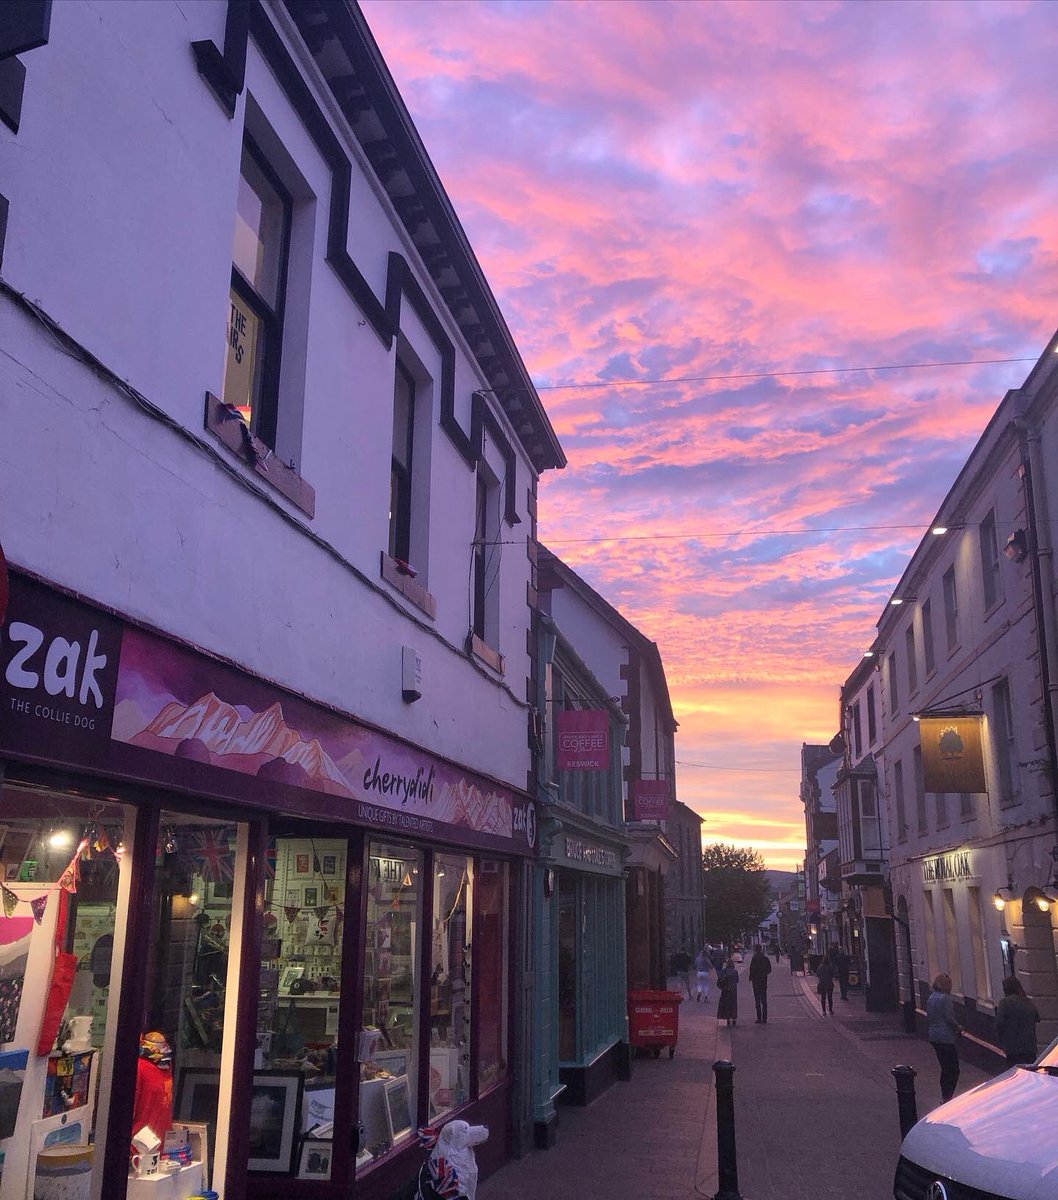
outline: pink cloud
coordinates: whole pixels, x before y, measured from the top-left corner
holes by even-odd
[[[785,822],[795,818],[800,743],[833,735],[838,687],[856,663],[895,580],[1005,389],[1020,384],[1029,365],[619,387],[618,381],[908,362],[1036,356],[1050,335],[1058,300],[1058,170],[1050,118],[1058,28],[1047,3],[917,5],[688,3],[475,3],[363,0],[364,10],[538,385],[609,379],[601,389],[540,391],[571,463],[541,483],[541,537],[661,646],[681,727],[677,755],[730,768],[680,774],[680,795],[698,809]],[[827,527],[827,535],[773,532]],[[742,774],[765,761],[771,775]]]

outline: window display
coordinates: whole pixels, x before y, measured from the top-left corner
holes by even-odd
[[[477,1000],[478,1091],[483,1092],[501,1080],[506,1073],[508,1010],[507,1006],[508,930],[508,867],[505,862],[484,859],[479,862],[476,884],[477,913],[475,939],[478,963],[489,963],[488,969],[478,971]]]
[[[254,1104],[250,1169],[321,1179],[330,1177],[331,1153],[319,1151],[307,1156],[305,1145],[330,1143],[333,1126],[337,1064],[336,1054],[341,988],[347,845],[345,838],[276,837],[268,850],[272,876],[266,883],[260,983],[257,1017],[257,1041]]]
[[[147,1197],[158,1175],[178,1174],[175,1195],[190,1187],[208,1187],[216,1162],[192,1160],[183,1131],[186,1122],[204,1124],[208,1132],[204,1143],[214,1148],[220,1124],[219,1090],[191,1107],[187,1101],[189,1080],[202,1070],[214,1071],[219,1079],[225,1047],[224,1021],[229,987],[228,966],[233,894],[238,866],[238,826],[163,810],[155,861],[151,924],[147,963],[147,1007],[143,1024],[130,1151],[129,1198]]]
[[[430,992],[431,1049],[430,1054],[430,1121],[465,1103],[470,1096],[471,966],[472,860],[464,855],[438,853],[435,859],[433,887],[434,905]]]
[[[100,1133],[95,1105],[103,1064],[104,1035],[117,990],[111,987],[113,934],[125,917],[118,897],[129,811],[117,804],[93,802],[5,785],[0,790],[0,1022],[0,1200],[18,1200],[43,1190],[59,1173],[87,1193]]]
[[[372,840],[368,848],[367,913],[364,974],[363,1031],[361,1042],[360,1122],[363,1130],[356,1166],[363,1170],[393,1146],[411,1137],[417,1105],[417,1074],[420,989],[417,985],[418,938],[421,927],[421,854],[410,846]]]

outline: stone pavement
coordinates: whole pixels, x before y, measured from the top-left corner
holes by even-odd
[[[752,993],[743,964],[738,1024],[731,1029],[715,1021],[716,986],[707,1005],[683,1001],[676,1057],[637,1057],[630,1082],[615,1084],[589,1108],[561,1107],[557,1145],[504,1166],[478,1187],[477,1200],[707,1200],[718,1191],[713,1060],[728,1058],[736,1064],[734,1080],[740,1194],[747,1200],[828,1200],[855,1195],[858,1200],[890,1200],[900,1138],[893,1066],[904,1062],[915,1068],[919,1116],[940,1102],[937,1063],[928,1042],[902,1032],[899,1013],[867,1014],[862,995],[852,992],[848,1001],[835,1000],[835,1016],[822,1017],[811,977],[790,974],[787,959],[776,965],[772,959],[768,1025],[755,1025]],[[959,1092],[987,1079],[986,1073],[963,1062]]]

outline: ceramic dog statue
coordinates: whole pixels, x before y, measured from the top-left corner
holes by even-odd
[[[475,1200],[478,1172],[473,1148],[488,1139],[489,1131],[485,1125],[473,1126],[459,1119],[448,1122],[441,1127],[428,1127],[419,1131],[420,1144],[432,1151],[419,1172],[418,1200]]]

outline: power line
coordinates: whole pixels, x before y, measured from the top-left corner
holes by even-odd
[[[687,533],[666,533],[634,535],[606,535],[591,537],[559,537],[542,539],[548,545],[557,544],[644,541],[679,540],[693,540],[701,538],[729,538],[768,535],[805,535],[847,532],[906,530],[921,530],[928,527],[921,523],[911,524],[817,527],[789,529],[761,527],[724,531],[705,530]],[[522,544],[512,540],[488,544]]]
[[[787,772],[797,769],[796,765],[783,767],[779,766],[772,768],[748,768],[689,762],[679,759],[675,760],[677,766],[720,771],[728,771],[744,773],[768,773]]]
[[[891,371],[1036,362],[1035,357],[1013,357],[979,360],[959,360],[808,369],[795,369],[681,377],[666,377],[626,380],[606,380],[548,385],[534,385],[537,392],[557,390],[576,390],[612,387],[628,387],[683,383],[715,382],[846,373],[867,373],[877,371]],[[493,392],[498,389],[479,389],[488,392]]]

